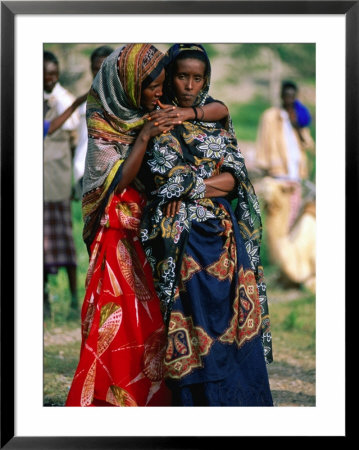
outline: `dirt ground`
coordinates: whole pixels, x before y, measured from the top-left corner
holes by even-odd
[[[275,407],[302,406],[316,406],[315,390],[315,360],[312,353],[298,350],[292,346],[288,346],[283,335],[273,335],[274,362],[267,366],[274,404]],[[45,353],[47,349],[58,349],[55,356],[59,363],[67,364],[65,360],[69,354],[67,349],[72,348],[72,355],[76,355],[80,344],[80,327],[70,329],[66,326],[45,329],[44,337]],[[45,400],[48,406],[60,406],[62,398],[66,398],[67,390],[73,378],[65,371],[59,369],[57,373],[46,374],[45,368]],[[283,302],[290,302],[296,300],[300,294],[296,289],[285,291],[278,291],[271,293],[271,301],[272,305]],[[59,396],[57,400],[51,395],[52,383],[56,384]],[[46,384],[48,384],[48,395],[46,395]]]

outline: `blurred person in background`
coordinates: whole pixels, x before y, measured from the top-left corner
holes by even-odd
[[[87,97],[88,93],[86,93],[75,100],[63,113],[51,120],[44,120],[44,139],[48,135],[52,134],[61,127],[79,106],[85,102]],[[44,114],[45,116],[48,109],[47,103],[44,102]]]
[[[86,118],[86,103],[84,103],[79,107],[80,121],[78,129],[78,140],[74,155],[73,168],[73,172],[75,188],[75,195],[76,199],[81,199],[82,195],[82,185],[85,166],[86,153],[87,153],[88,138]],[[113,51],[112,47],[106,45],[95,48],[90,57],[90,66],[93,79],[95,78],[103,62]]]
[[[297,99],[298,91],[297,85],[291,81],[283,81],[281,89],[281,107],[272,107],[264,111],[259,122],[256,146],[256,162],[259,168],[263,170],[263,174],[274,178],[287,181],[291,194],[291,208],[288,220],[288,230],[293,225],[301,206],[302,188],[301,181],[309,179],[307,150],[314,152],[314,142],[311,136],[309,128],[311,117],[308,109]]]
[[[72,179],[72,159],[76,136],[76,131],[80,121],[79,113],[76,107],[67,120],[55,132],[47,133],[44,139],[44,268],[44,317],[50,317],[50,307],[48,281],[49,274],[57,274],[60,267],[66,267],[71,295],[70,314],[78,311],[76,268],[76,254],[72,230],[71,205]],[[59,62],[55,55],[49,51],[45,51],[43,56],[44,110],[44,122],[52,122],[66,111],[76,100],[74,96],[59,83]]]

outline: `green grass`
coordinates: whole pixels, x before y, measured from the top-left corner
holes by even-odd
[[[310,294],[303,293],[303,297],[297,299],[289,302],[276,303],[270,306],[270,313],[272,328],[272,332],[274,339],[274,353],[289,352],[293,354],[306,354],[312,358],[315,358],[315,336],[316,332],[315,321],[315,296]]]
[[[257,136],[257,132],[259,120],[261,115],[266,108],[270,107],[269,102],[261,97],[257,97],[250,102],[241,104],[237,104],[229,105],[230,110],[232,119],[238,139],[242,141],[255,141]]]
[[[44,355],[44,371],[64,375],[66,376],[74,370],[78,362],[79,348],[78,341],[74,341],[66,344],[54,345],[54,344],[46,346],[46,351]],[[65,356],[65,351],[66,353],[66,359]]]

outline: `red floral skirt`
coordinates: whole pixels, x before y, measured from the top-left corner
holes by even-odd
[[[119,196],[113,195],[102,219],[100,228],[92,245],[90,263],[86,283],[86,293],[81,313],[82,325],[82,342],[79,362],[65,406],[171,406],[171,395],[163,380],[163,362],[166,345],[165,331],[159,301],[153,285],[151,269],[147,261],[138,236],[138,230],[143,200],[138,192],[129,187]]]

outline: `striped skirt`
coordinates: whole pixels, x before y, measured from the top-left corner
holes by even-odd
[[[44,231],[43,235],[44,241],[44,262],[45,272],[49,273],[56,274],[59,267],[72,265],[76,266],[76,254],[72,230],[72,226],[71,207],[70,200],[54,202],[44,202]]]

